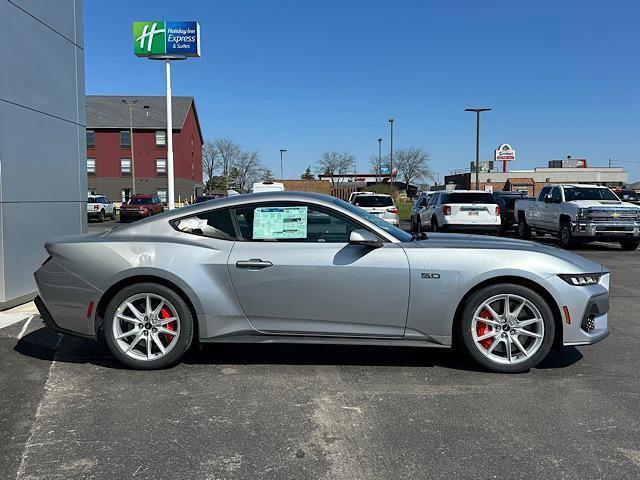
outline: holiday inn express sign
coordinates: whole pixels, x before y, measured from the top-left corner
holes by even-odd
[[[170,56],[174,55],[192,57],[200,57],[200,28],[198,22],[192,21],[187,22],[167,21],[134,21],[133,28],[134,51],[135,55],[143,57],[154,56]]]

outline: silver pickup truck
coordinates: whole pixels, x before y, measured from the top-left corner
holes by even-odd
[[[568,248],[577,242],[602,241],[619,242],[623,250],[635,250],[640,244],[640,207],[630,203],[621,201],[609,188],[595,185],[586,185],[561,184],[544,186],[537,199],[517,199],[515,206],[515,213],[518,223],[518,233],[521,238],[528,239],[533,231],[537,234],[550,234],[559,237],[562,248]]]

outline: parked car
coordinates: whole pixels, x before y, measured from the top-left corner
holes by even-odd
[[[417,227],[422,231],[427,227],[432,231],[461,231],[483,233],[498,233],[501,224],[500,215],[500,208],[495,202],[491,193],[483,191],[469,190],[447,190],[437,192],[430,198],[426,208],[419,211]]]
[[[422,192],[414,201],[412,206],[411,217],[411,231],[416,232],[421,231],[420,225],[420,212],[427,208],[428,202],[431,197],[437,192],[433,191],[430,191],[428,192]]]
[[[620,200],[638,205],[640,205],[640,198],[635,190],[629,189],[613,189],[613,191]]]
[[[163,203],[159,197],[160,196],[149,194],[136,194],[128,202],[121,205],[120,210],[120,221],[123,222],[145,218],[163,212],[164,208]]]
[[[501,225],[500,232],[505,232],[517,225],[517,219],[515,215],[515,204],[516,200],[530,198],[527,192],[513,191],[500,191],[492,193],[495,202],[500,208]]]
[[[104,340],[114,356],[130,367],[144,369],[162,368],[178,362],[194,342],[240,342],[327,343],[440,347],[459,346],[483,367],[500,372],[523,372],[544,360],[553,345],[588,345],[608,336],[609,272],[597,263],[561,249],[513,239],[433,233],[427,239],[404,232],[378,217],[334,197],[300,192],[273,192],[231,197],[174,210],[142,223],[127,225],[98,236],[79,235],[63,237],[45,244],[49,257],[35,273],[38,295],[35,301],[44,322],[57,332]],[[385,293],[372,295],[383,284]],[[327,221],[314,224],[322,215]]]
[[[116,210],[114,205],[105,195],[94,195],[88,196],[87,205],[87,210],[88,220],[94,219],[101,223],[108,217],[115,221],[116,217]]]
[[[397,207],[393,199],[390,195],[382,194],[367,194],[354,197],[352,204],[396,226],[400,226],[400,220]]]
[[[614,241],[620,243],[623,250],[635,250],[640,244],[640,207],[620,200],[609,188],[597,185],[571,184],[558,184],[543,187],[537,199],[518,199],[515,208],[517,212],[519,236],[524,239],[529,238],[532,231],[547,233],[559,237],[562,248],[570,248],[575,242],[604,241]]]
[[[194,202],[195,203],[201,203],[219,198],[224,198],[225,196],[224,194],[220,193],[208,193],[197,197]]]
[[[286,189],[282,183],[278,182],[266,181],[261,182],[253,183],[252,189],[252,193],[266,192],[271,191],[283,191]]]

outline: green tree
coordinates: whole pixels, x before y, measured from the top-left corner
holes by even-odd
[[[272,182],[276,179],[275,178],[271,169],[265,169],[262,174],[262,181],[267,182]]]
[[[301,176],[300,178],[303,180],[314,180],[315,177],[314,176],[311,170],[310,166],[308,166],[305,171]]]

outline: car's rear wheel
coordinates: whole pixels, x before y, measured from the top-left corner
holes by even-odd
[[[640,244],[640,240],[636,239],[628,239],[620,241],[620,243],[622,250],[628,250],[626,251],[636,250]]]
[[[194,330],[193,318],[187,305],[179,295],[168,287],[153,283],[140,283],[126,287],[115,295],[107,307],[104,322],[104,334],[106,343],[114,356],[124,364],[137,369],[155,369],[170,366],[178,362],[186,352],[191,344]]]
[[[461,336],[462,344],[469,355],[482,366],[493,371],[508,373],[516,373],[525,371],[537,365],[547,356],[553,343],[555,332],[555,326],[552,312],[548,304],[539,294],[528,288],[513,284],[500,284],[486,287],[473,294],[466,302],[462,315]]]

